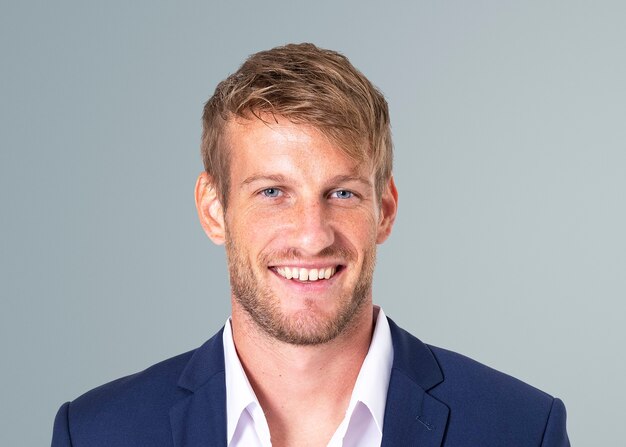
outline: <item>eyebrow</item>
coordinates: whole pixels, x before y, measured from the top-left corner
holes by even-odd
[[[265,181],[269,180],[273,182],[280,183],[284,183],[287,181],[286,177],[280,174],[255,174],[243,180],[242,185],[245,185],[259,181]]]
[[[334,184],[340,183],[357,182],[363,184],[364,186],[371,187],[373,186],[372,182],[366,177],[361,176],[357,175],[339,175],[332,178],[330,182]]]
[[[242,185],[247,185],[259,181],[270,181],[276,183],[285,183],[289,180],[287,177],[281,174],[256,174],[246,178],[242,181]],[[373,183],[366,177],[355,175],[338,175],[331,178],[328,183],[333,184],[352,182],[357,182],[362,184],[367,187],[372,187]]]

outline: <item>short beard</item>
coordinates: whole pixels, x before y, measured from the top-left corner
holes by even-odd
[[[226,249],[230,274],[231,289],[234,298],[261,330],[272,338],[293,345],[317,345],[330,342],[341,334],[350,330],[352,325],[356,323],[355,318],[370,299],[376,255],[376,244],[365,251],[361,273],[353,290],[343,290],[336,300],[341,304],[336,315],[322,320],[304,310],[292,316],[285,316],[279,308],[278,300],[269,286],[261,287],[254,274],[254,270],[244,253],[226,231]],[[258,265],[263,266],[268,265],[265,260],[271,255],[272,259],[296,259],[300,257],[297,250],[291,249],[284,253],[265,255],[260,256]],[[342,254],[344,259],[356,259],[355,255],[342,249],[330,247],[320,254],[331,258],[335,254]],[[314,307],[312,299],[306,306]]]

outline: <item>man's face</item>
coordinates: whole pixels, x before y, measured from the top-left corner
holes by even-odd
[[[385,224],[374,187],[374,176],[369,163],[357,163],[345,155],[326,137],[314,128],[293,124],[283,118],[271,126],[255,119],[232,121],[227,128],[227,140],[231,161],[231,178],[228,207],[225,213],[225,240],[234,306],[242,308],[265,333],[284,342],[303,345],[324,343],[331,340],[348,328],[361,312],[366,312],[371,304],[371,287],[377,244],[386,238],[390,229]],[[383,204],[395,191],[390,181],[392,192],[383,193]]]

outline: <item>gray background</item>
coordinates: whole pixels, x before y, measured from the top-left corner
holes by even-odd
[[[217,82],[236,69],[248,54],[288,42],[309,41],[344,52],[385,94],[390,103],[396,149],[395,172],[400,195],[399,216],[393,237],[380,250],[374,298],[392,318],[427,342],[461,352],[565,399],[570,436],[575,445],[620,445],[626,437],[624,418],[626,258],[625,166],[626,118],[626,8],[623,2],[525,1],[418,1],[385,6],[369,2],[121,2],[3,2],[0,11],[1,85],[0,118],[1,282],[0,446],[47,446],[57,406],[95,386],[199,345],[221,326],[229,313],[228,286],[223,250],[212,246],[197,222],[192,190],[201,166],[198,147],[201,109]]]

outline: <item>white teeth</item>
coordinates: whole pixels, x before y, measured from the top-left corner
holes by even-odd
[[[302,281],[314,281],[326,279],[330,279],[336,272],[336,267],[331,267],[316,269],[310,269],[294,267],[277,267],[275,271],[280,275],[288,279],[294,279]]]

